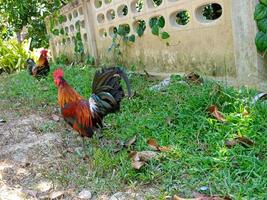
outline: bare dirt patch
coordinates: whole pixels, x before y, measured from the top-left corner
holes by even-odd
[[[45,121],[49,121],[50,120],[36,114],[32,114],[24,116],[19,116],[15,113],[11,112],[1,112],[1,117],[6,119],[6,123],[2,123],[0,126],[0,199],[29,199],[36,198],[41,194],[50,190],[54,187],[50,181],[44,179],[37,169],[42,165],[43,167],[53,160],[61,155],[55,147],[61,143],[61,138],[59,133],[45,132],[41,132],[40,130],[43,126]]]

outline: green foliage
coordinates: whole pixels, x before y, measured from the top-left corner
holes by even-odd
[[[266,51],[267,47],[267,34],[263,32],[258,32],[255,39],[255,42],[258,50],[262,52]]]
[[[190,16],[188,11],[180,11],[182,12],[178,12],[176,16],[176,23],[180,25],[185,25],[189,22]]]
[[[61,6],[68,2],[68,0],[66,1],[57,0],[53,1],[29,0],[20,1],[18,0],[0,0],[0,6],[1,16],[5,19],[6,23],[5,27],[10,30],[14,30],[15,33],[20,33],[23,27],[27,26],[29,30],[28,31],[27,38],[32,38],[31,48],[48,47],[48,38],[46,35],[46,28],[44,20],[46,16],[48,16],[55,12],[59,10]]]
[[[169,38],[170,36],[168,32],[164,31],[161,30],[164,28],[165,24],[165,20],[163,16],[157,16],[159,17],[154,17],[149,20],[149,25],[151,29],[152,34],[158,36],[162,39],[164,40]]]
[[[164,196],[175,194],[186,197],[192,197],[192,192],[197,191],[204,186],[208,186],[208,194],[215,194],[221,196],[228,196],[232,199],[265,199],[267,178],[266,174],[267,156],[266,145],[267,141],[266,132],[267,105],[263,102],[259,102],[255,105],[251,103],[256,91],[245,88],[236,89],[224,86],[212,81],[207,81],[202,85],[186,85],[180,76],[172,76],[170,86],[163,91],[155,92],[148,88],[160,82],[156,80],[149,80],[143,76],[131,74],[130,79],[133,89],[137,94],[131,99],[126,98],[122,101],[120,112],[109,115],[103,120],[108,126],[103,129],[103,138],[98,140],[98,135],[87,141],[87,150],[93,149],[90,168],[88,168],[88,160],[84,160],[76,151],[72,152],[66,151],[65,147],[75,149],[82,146],[82,141],[77,139],[77,135],[72,132],[65,131],[66,123],[62,120],[54,126],[45,127],[50,132],[61,133],[64,140],[59,151],[63,157],[48,168],[40,169],[40,173],[57,185],[67,188],[74,188],[79,191],[85,188],[92,188],[92,194],[108,194],[128,188],[133,188],[137,191],[149,185],[149,190],[166,192]],[[16,108],[17,112],[25,114],[25,110],[29,110],[29,113],[38,112],[45,116],[51,116],[57,106],[57,90],[50,75],[44,80],[38,81],[28,76],[26,70],[19,73],[0,77],[0,102],[7,102],[7,107]],[[151,150],[146,143],[148,139],[155,138],[161,146],[170,146],[171,152],[160,152],[158,158],[149,162],[139,171],[133,169],[126,148],[115,155],[114,150],[119,141],[125,141],[137,134],[136,144],[130,150],[142,151]],[[65,78],[83,97],[88,98],[91,88],[87,85],[92,81],[95,69],[91,67],[69,67],[61,66],[65,72]],[[255,144],[248,148],[238,145],[230,149],[226,148],[225,141],[233,138],[238,134],[245,136],[253,140]],[[206,111],[211,104],[216,104],[227,120],[226,124],[219,122]],[[244,107],[248,111],[249,115],[243,115]],[[9,102],[15,99],[20,105]],[[156,196],[146,199],[161,199]],[[52,72],[56,66],[52,66]]]
[[[257,49],[261,52],[266,52],[267,48],[267,9],[266,0],[262,0],[261,3],[257,4],[255,10],[254,14],[254,18],[257,24],[259,31],[256,36],[255,41]]]
[[[62,64],[67,65],[71,63],[68,56],[63,54],[62,54],[55,59],[55,63],[60,64]]]
[[[20,70],[24,68],[25,68],[25,64],[26,60],[29,56],[29,54],[25,51],[24,46],[28,45],[27,44],[26,42],[24,45],[19,44],[16,40],[12,40],[4,41],[0,40],[0,72],[6,71],[5,72],[9,73]]]
[[[75,40],[75,46],[74,48],[75,54],[78,60],[82,61],[83,60],[84,52],[84,47],[81,35],[81,32],[80,31],[76,33]]]
[[[108,48],[108,52],[112,52],[114,63],[119,64],[117,65],[122,65],[123,61],[122,56],[123,56],[122,51],[122,43],[126,44],[125,45],[129,44],[129,42],[134,43],[136,39],[135,35],[131,34],[129,37],[130,29],[129,25],[125,24],[122,25],[118,25],[120,26],[118,28],[114,28],[112,39],[112,43],[110,47]]]

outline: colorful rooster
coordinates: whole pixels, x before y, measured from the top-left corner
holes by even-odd
[[[50,70],[50,68],[48,60],[48,54],[47,56],[48,51],[47,50],[43,50],[40,52],[40,56],[36,64],[33,59],[29,59],[25,62],[27,62],[27,66],[29,74],[37,78],[43,77],[47,76]]]
[[[112,113],[119,111],[120,107],[120,103],[122,99],[125,95],[120,81],[122,77],[126,83],[128,91],[128,96],[132,96],[130,84],[128,78],[126,74],[121,68],[117,67],[113,67],[109,68],[103,68],[99,71],[97,71],[94,77],[92,87],[92,94],[88,100],[86,100],[75,91],[67,82],[63,77],[65,73],[59,68],[53,72],[54,82],[58,89],[58,102],[61,108],[61,112],[64,119],[72,128],[78,132],[81,137],[92,137],[95,130],[103,127],[102,120],[107,114]]]

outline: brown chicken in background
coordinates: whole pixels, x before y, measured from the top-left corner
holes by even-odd
[[[95,130],[103,127],[102,120],[107,114],[112,113],[119,111],[120,107],[120,103],[122,99],[125,95],[122,86],[120,82],[122,77],[126,84],[128,91],[128,96],[132,96],[130,84],[128,78],[126,74],[121,68],[117,67],[112,67],[110,68],[104,68],[96,73],[93,80],[92,87],[92,94],[88,100],[85,99],[76,92],[67,82],[63,77],[65,73],[59,68],[54,71],[53,75],[55,84],[58,89],[58,102],[60,106],[62,115],[64,119],[73,129],[77,131],[82,138],[87,137],[92,137]]]
[[[37,78],[45,77],[49,74],[50,70],[50,68],[48,60],[48,54],[47,56],[48,51],[47,50],[43,50],[40,52],[40,56],[36,64],[33,59],[29,59],[25,62],[27,62],[27,66],[29,74]]]

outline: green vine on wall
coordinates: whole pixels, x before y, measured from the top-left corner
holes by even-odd
[[[257,4],[255,10],[254,14],[254,18],[257,24],[259,31],[256,36],[255,41],[257,48],[260,52],[264,52],[264,54],[267,50],[267,0],[260,0],[260,3]]]

